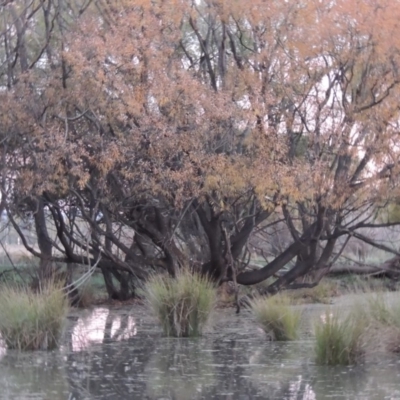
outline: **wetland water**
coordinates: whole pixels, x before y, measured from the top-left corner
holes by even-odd
[[[312,321],[324,313],[326,306],[318,305],[304,306],[304,336],[302,340],[287,343],[267,342],[264,333],[259,329],[249,313],[245,311],[237,317],[233,309],[219,310],[214,318],[214,328],[199,339],[173,339],[163,337],[154,320],[142,306],[132,306],[115,309],[99,308],[71,313],[62,349],[52,352],[37,352],[22,354],[0,349],[0,399],[44,399],[48,400],[109,399],[167,400],[216,399],[246,400],[255,399],[317,400],[324,399],[400,399],[400,356],[376,354],[362,365],[355,367],[319,367],[314,364],[313,342],[308,334]],[[341,297],[333,307],[346,308],[346,299]]]

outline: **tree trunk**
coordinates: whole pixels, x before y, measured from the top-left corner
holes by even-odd
[[[102,272],[107,292],[109,300],[110,299],[115,299],[119,298],[117,289],[115,287],[114,283],[112,279],[112,275],[108,268],[101,266],[101,261],[100,263],[100,268]]]
[[[38,245],[41,254],[39,268],[39,278],[40,282],[44,282],[50,279],[54,276],[54,268],[53,264],[51,260],[52,254],[52,249],[53,245],[48,233],[44,208],[44,202],[42,198],[38,198],[36,205],[36,211],[34,215],[36,233],[37,237]]]

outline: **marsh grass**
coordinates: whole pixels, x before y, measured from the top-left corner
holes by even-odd
[[[174,278],[158,275],[153,276],[146,284],[143,290],[143,293],[148,303],[160,322],[166,336],[181,337],[185,337],[200,336],[202,333],[216,304],[216,289],[213,283],[208,279],[190,271],[184,270]]]
[[[4,286],[0,288],[0,334],[7,348],[21,350],[50,350],[57,347],[63,330],[69,308],[68,300],[60,285],[49,284],[39,292],[35,292],[28,288]]]
[[[320,318],[322,319],[315,325],[315,340],[316,362],[320,365],[351,365],[356,364],[364,357],[366,343],[365,338],[365,334],[367,330],[368,322],[364,313],[351,312],[346,318],[340,318],[338,314],[328,311]]]
[[[282,341],[297,340],[300,325],[301,311],[297,309],[293,308],[292,301],[287,295],[279,294],[274,296],[266,298],[257,298],[251,301],[251,307],[257,321],[268,335],[270,335],[271,340]]]

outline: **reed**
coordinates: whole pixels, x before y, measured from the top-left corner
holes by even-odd
[[[41,291],[35,292],[29,288],[13,287],[9,287],[5,286],[0,289],[0,334],[7,348],[21,350],[50,350],[57,347],[63,330],[69,308],[68,300],[60,285],[48,284]]]
[[[365,334],[368,323],[364,315],[353,312],[349,314],[346,318],[340,318],[338,314],[327,311],[315,327],[315,336],[316,340],[315,344],[316,358],[317,365],[350,365],[358,363],[364,355],[365,351]]]
[[[270,336],[271,340],[284,341],[296,340],[298,336],[301,316],[301,312],[291,306],[291,297],[281,294],[279,294],[274,296],[266,298],[257,298],[251,301],[251,307],[256,319],[266,333]]]
[[[187,270],[182,270],[175,278],[156,275],[149,279],[145,286],[143,291],[148,303],[160,322],[166,336],[185,337],[200,336],[204,329],[215,306],[216,300],[216,289],[213,283],[209,279]]]

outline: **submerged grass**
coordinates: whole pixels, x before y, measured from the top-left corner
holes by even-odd
[[[301,315],[301,311],[293,308],[291,298],[283,294],[279,294],[272,297],[264,298],[257,298],[251,301],[251,307],[256,318],[256,319],[266,333],[271,336],[271,340],[284,341],[296,340],[298,337]]]
[[[322,317],[315,327],[315,336],[316,340],[315,344],[316,358],[317,365],[350,365],[358,363],[362,358],[365,352],[365,334],[368,322],[363,313],[352,312],[346,318],[342,319],[335,313],[327,311]]]
[[[144,294],[153,311],[158,318],[162,326],[165,335],[177,337],[188,337],[201,335],[206,324],[215,306],[216,300],[216,289],[214,285],[210,280],[195,273],[186,270],[179,273],[176,278],[167,277],[159,275],[153,276],[146,284],[144,290]]]
[[[5,286],[0,289],[0,334],[7,348],[21,350],[49,350],[57,347],[62,333],[69,308],[68,300],[62,288],[53,284],[49,284],[39,292],[34,292],[30,288],[14,287]]]

